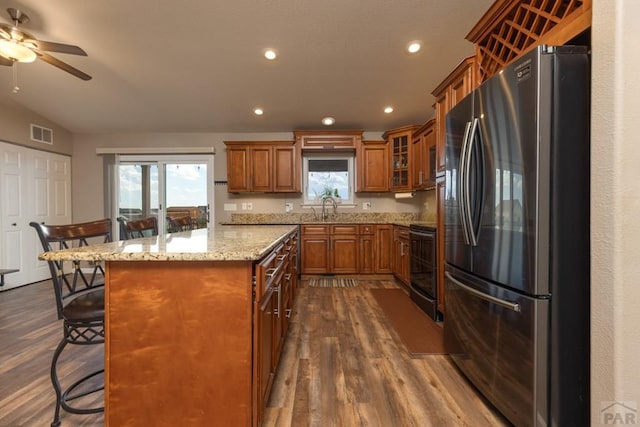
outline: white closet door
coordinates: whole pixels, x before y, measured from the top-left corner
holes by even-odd
[[[50,274],[46,263],[36,258],[42,251],[42,247],[33,228],[28,225],[32,221],[42,222],[50,224],[62,224],[71,222],[70,184],[70,157],[30,149],[10,144],[0,143],[0,190],[2,234],[0,241],[0,268],[16,268],[21,271],[5,276],[5,285],[2,290],[47,279]]]
[[[0,268],[15,268],[21,271],[6,276],[3,290],[19,284],[27,283],[29,275],[24,255],[27,250],[25,246],[25,240],[30,241],[28,233],[33,231],[29,230],[28,222],[26,218],[28,191],[26,184],[28,177],[28,163],[26,159],[26,151],[20,147],[3,144],[2,161],[0,165],[2,186],[1,184],[2,228],[2,260],[0,264]]]

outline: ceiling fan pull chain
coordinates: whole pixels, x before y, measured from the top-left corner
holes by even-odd
[[[13,72],[13,87],[12,92],[14,93],[18,93],[20,89],[18,85],[18,72],[17,67],[18,69],[17,61],[14,61],[13,66],[12,64]]]

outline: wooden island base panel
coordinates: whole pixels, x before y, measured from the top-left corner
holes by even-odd
[[[254,426],[260,425],[287,328],[295,291],[297,271],[298,226],[224,226],[43,253],[40,258],[46,260],[105,261],[105,426]]]
[[[119,426],[147,425],[160,426],[201,426],[205,420],[215,420],[217,425],[250,426],[252,416],[252,262],[117,262],[108,262],[105,313],[108,331],[105,347],[106,357],[105,369],[106,425]]]

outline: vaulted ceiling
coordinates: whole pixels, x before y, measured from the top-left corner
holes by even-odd
[[[272,132],[322,128],[320,120],[327,115],[336,118],[335,129],[383,130],[398,126],[423,123],[433,115],[431,90],[465,57],[473,54],[473,45],[463,38],[489,7],[492,0],[196,0],[188,1],[146,0],[105,0],[0,1],[0,21],[10,23],[7,7],[22,9],[31,19],[22,27],[38,39],[77,45],[87,51],[87,57],[56,53],[51,54],[92,76],[90,81],[83,81],[42,61],[17,65],[19,93],[12,93],[13,67],[0,66],[0,99],[8,98],[76,133],[113,132]],[[410,56],[405,47],[412,40],[421,40],[423,49]],[[265,60],[263,50],[274,47],[280,56],[274,61]],[[265,109],[262,117],[252,113],[256,106]],[[390,105],[395,111],[385,115],[383,108]]]

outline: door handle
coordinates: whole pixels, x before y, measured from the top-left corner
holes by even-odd
[[[501,306],[515,312],[521,312],[520,304],[498,298],[492,296],[479,291],[468,286],[455,279],[449,272],[445,272],[445,276],[454,283],[458,286],[464,290],[482,299],[487,301]]]
[[[466,179],[465,177],[467,152],[468,148],[468,143],[471,127],[471,122],[467,122],[465,128],[459,160],[458,169],[457,184],[458,200],[460,221],[462,226],[464,239],[466,246],[470,244],[469,232],[467,224],[466,201]]]
[[[465,212],[469,241],[470,246],[477,246],[477,237],[473,225],[473,213],[471,212],[470,177],[470,170],[472,151],[475,140],[475,135],[479,126],[479,119],[474,117],[471,127],[466,146],[465,156],[464,183],[463,181],[464,189],[464,204],[466,205]]]

